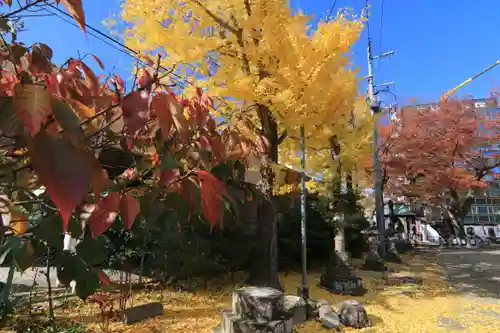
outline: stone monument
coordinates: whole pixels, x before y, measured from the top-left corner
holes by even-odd
[[[363,285],[362,279],[354,274],[353,270],[348,261],[344,260],[335,252],[333,252],[325,272],[321,277],[319,286],[333,293],[360,296],[365,294],[366,290]]]
[[[221,316],[221,325],[213,329],[213,333],[292,333],[293,325],[293,315],[285,310],[285,297],[282,292],[272,288],[262,287],[249,287],[238,289],[233,293],[232,300],[232,308],[227,310],[223,310]]]
[[[379,241],[378,243],[376,236],[370,235],[368,238],[369,248],[369,252],[361,269],[382,272],[386,271],[387,267],[378,252]]]

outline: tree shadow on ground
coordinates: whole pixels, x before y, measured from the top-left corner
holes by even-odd
[[[455,286],[456,292],[468,295],[493,298],[500,300],[500,263],[500,246],[493,245],[488,247],[479,249],[445,249],[441,251],[438,256],[439,263],[444,269],[449,282]]]

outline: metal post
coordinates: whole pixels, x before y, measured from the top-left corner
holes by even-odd
[[[371,40],[368,40],[368,47],[367,51],[368,55],[368,96],[371,110],[374,116],[373,139],[373,160],[375,176],[374,194],[375,198],[376,222],[378,227],[380,247],[379,250],[381,256],[384,257],[386,252],[385,241],[385,232],[384,209],[383,205],[382,182],[381,168],[378,153],[378,122],[376,117],[380,110],[380,105],[376,99],[374,93],[374,86],[372,62]]]
[[[306,200],[307,192],[306,185],[305,162],[306,158],[305,145],[305,135],[304,126],[302,125],[300,129],[301,163],[301,229],[301,234],[302,270],[301,285],[299,289],[299,294],[303,299],[307,301],[309,297],[309,290],[307,280],[307,254],[306,231]]]

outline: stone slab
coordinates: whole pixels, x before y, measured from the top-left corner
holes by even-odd
[[[122,315],[122,321],[125,325],[129,325],[137,322],[157,316],[163,314],[163,305],[158,302],[150,303],[133,307],[125,310]]]

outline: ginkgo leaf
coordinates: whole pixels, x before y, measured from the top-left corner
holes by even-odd
[[[34,170],[40,181],[46,188],[50,198],[59,210],[63,223],[63,230],[66,231],[69,220],[74,208],[81,202],[84,196],[88,193],[92,180],[92,169],[91,160],[88,153],[84,150],[71,144],[70,141],[57,137],[47,135],[44,131],[41,131],[29,141],[29,152]]]
[[[112,192],[104,198],[100,200],[90,216],[88,222],[92,235],[94,239],[108,230],[114,222],[117,216],[119,211],[120,201],[120,194],[117,192]]]
[[[140,212],[140,205],[137,199],[130,193],[125,193],[122,197],[120,201],[120,212],[127,231],[131,229],[136,218]]]
[[[48,116],[52,113],[51,96],[48,90],[43,85],[25,84],[18,83],[14,89],[13,105],[18,115],[22,120],[26,129],[28,130],[31,136],[33,136],[39,132],[42,126],[47,120]]]
[[[86,32],[85,21],[85,16],[82,4],[82,0],[56,0],[56,4],[62,3],[63,5],[73,17],[77,22],[84,33]]]

